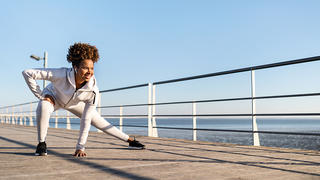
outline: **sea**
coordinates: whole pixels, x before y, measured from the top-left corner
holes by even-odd
[[[264,133],[259,133],[260,145],[262,146],[288,148],[310,150],[320,150],[320,119],[306,117],[308,118],[268,118],[270,119],[262,118],[257,118],[258,130],[261,131],[286,132],[305,133],[312,133],[313,135],[274,134]],[[238,130],[251,131],[252,127],[252,120],[245,118],[197,118],[197,128],[202,129],[208,129],[206,130],[197,130],[197,140],[202,141],[229,143],[241,145],[253,145],[252,132],[226,132],[222,130]],[[158,128],[158,137],[183,139],[192,140],[193,131],[191,130],[171,129],[172,128],[192,128],[192,118],[160,118],[156,120]],[[141,135],[146,136],[148,135],[147,120],[146,118],[131,118],[129,119],[123,118],[123,131],[130,135]],[[77,118],[71,118],[70,123],[71,129],[79,130],[80,126],[80,120]],[[67,123],[66,119],[59,119],[58,128],[67,128]],[[119,119],[114,118],[105,119],[115,126],[119,128]],[[50,118],[50,127],[55,127],[55,118]],[[91,127],[90,131],[97,131],[96,127]],[[210,131],[210,129],[214,129],[218,131]],[[134,127],[136,126],[144,126],[142,127]]]

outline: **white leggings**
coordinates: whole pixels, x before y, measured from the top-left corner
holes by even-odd
[[[61,108],[56,102],[55,106],[49,102],[44,100],[40,100],[36,112],[37,127],[38,133],[38,138],[39,142],[44,142],[46,139],[47,132],[49,125],[49,121],[51,113]],[[121,140],[126,141],[129,139],[129,136],[118,129],[112,125],[102,117],[101,116],[96,110],[95,110],[91,112],[94,113],[92,117],[91,124],[102,131],[117,138]],[[72,106],[72,108],[66,108],[64,109],[69,111],[78,117],[81,118],[84,108],[85,104],[84,103],[80,103],[75,106]]]

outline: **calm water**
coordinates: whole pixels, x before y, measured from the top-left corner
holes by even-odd
[[[320,133],[320,119],[304,118],[306,119],[257,119],[258,127],[259,131],[272,131],[295,132]],[[271,134],[259,133],[260,141],[260,145],[265,146],[279,147],[316,150],[320,150],[320,136],[287,135]],[[253,143],[251,133],[226,132],[208,131],[197,131],[198,140],[216,142],[230,143],[244,145],[252,145]],[[251,119],[235,119],[227,118],[203,119],[199,118],[197,121],[197,128],[212,129],[243,130],[251,130]],[[175,119],[157,119],[157,126],[162,127],[192,128],[192,119],[183,118]],[[186,139],[192,140],[192,130],[159,129],[159,127],[158,132],[159,137]],[[147,128],[135,127],[123,127],[124,132],[128,134],[142,135],[147,136]],[[123,125],[130,125],[147,126],[147,119],[123,119]],[[79,130],[79,119],[71,119],[71,129]],[[66,128],[66,119],[59,119],[59,128]],[[118,119],[107,119],[110,123],[116,126],[120,123]],[[54,118],[50,119],[50,127],[55,127]],[[91,131],[96,131],[95,127],[91,127]]]

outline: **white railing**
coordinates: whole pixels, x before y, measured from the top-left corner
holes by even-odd
[[[261,99],[274,99],[300,97],[305,97],[320,96],[320,93],[289,94],[268,96],[256,96],[255,71],[263,69],[271,68],[290,65],[311,62],[320,60],[320,56],[301,59],[257,66],[231,70],[201,75],[163,81],[156,82],[137,85],[119,88],[100,91],[101,94],[117,91],[119,91],[144,87],[148,87],[147,95],[148,99],[148,102],[144,104],[125,104],[109,106],[101,106],[101,99],[98,110],[101,114],[101,109],[114,108],[119,108],[119,115],[101,115],[106,118],[119,118],[119,128],[122,132],[124,126],[135,127],[148,128],[148,136],[158,137],[158,129],[192,130],[193,141],[197,141],[197,131],[218,131],[229,132],[252,133],[253,141],[253,146],[260,146],[259,133],[282,134],[316,136],[320,136],[320,133],[283,132],[273,131],[259,131],[256,117],[261,116],[267,117],[272,116],[320,116],[319,112],[311,113],[267,113],[261,114],[256,113],[256,100]],[[243,97],[219,99],[196,100],[190,101],[168,102],[156,103],[156,87],[160,85],[192,80],[238,73],[241,72],[250,72],[251,84],[250,82],[251,96],[249,97]],[[27,125],[27,120],[30,120],[28,125],[32,126],[34,125],[35,113],[34,109],[36,102],[29,102],[31,103],[26,103],[2,107],[0,109],[0,122],[23,125]],[[239,130],[221,129],[197,128],[197,117],[251,117],[252,121],[252,126],[251,130]],[[235,114],[201,114],[197,113],[197,104],[201,103],[218,102],[229,102],[231,101],[251,101],[251,113]],[[162,127],[157,125],[157,118],[172,118],[188,117],[192,117],[192,128]],[[164,105],[173,105],[175,104],[191,104],[192,108],[192,112],[188,115],[184,114],[171,114],[165,115],[156,113],[156,107]],[[139,115],[123,115],[123,109],[129,107],[148,107],[147,114]],[[57,111],[51,118],[55,118],[54,127],[58,129],[59,119],[64,118],[66,119],[66,128],[71,130],[71,125],[70,118],[78,118],[67,113],[67,115],[59,115]],[[124,125],[122,120],[125,118],[147,118],[147,126]],[[30,111],[22,111],[22,106],[30,106]],[[17,110],[19,106],[20,111]]]

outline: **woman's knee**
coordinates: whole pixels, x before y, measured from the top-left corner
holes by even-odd
[[[36,109],[37,114],[43,114],[41,113],[47,112],[52,113],[54,110],[54,105],[48,101],[42,100],[40,100],[39,104],[38,102],[37,111]]]
[[[107,127],[111,125],[108,121],[101,116],[98,112],[92,112],[94,113],[92,119],[91,124],[97,128],[101,130],[102,129]]]

